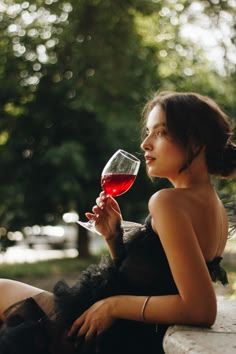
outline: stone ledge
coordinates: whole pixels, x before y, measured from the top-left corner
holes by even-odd
[[[236,354],[236,300],[232,300],[221,297],[217,297],[218,311],[217,317],[214,325],[210,328],[203,328],[191,326],[173,326],[169,327],[165,335],[163,343],[164,350],[166,354],[223,354]]]

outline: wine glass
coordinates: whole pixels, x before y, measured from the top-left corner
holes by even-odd
[[[118,149],[112,156],[108,161],[103,169],[101,176],[101,185],[104,192],[114,197],[120,196],[121,195],[128,191],[133,184],[137,175],[140,165],[140,160],[133,155],[124,150]],[[96,229],[94,220],[90,220],[87,222],[77,221],[80,225],[84,227],[90,231],[100,234]]]

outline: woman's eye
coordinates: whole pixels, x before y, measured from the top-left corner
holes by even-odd
[[[156,133],[156,137],[157,135],[158,137],[166,135],[166,132],[164,131],[160,131]]]
[[[167,135],[167,132],[165,131],[160,131],[152,133],[151,134],[148,130],[146,133],[145,131],[145,138],[149,136],[150,134],[154,136],[155,137],[161,137]]]

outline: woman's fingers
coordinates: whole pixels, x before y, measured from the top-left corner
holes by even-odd
[[[99,208],[103,209],[105,205],[105,201],[100,197],[99,196],[96,200],[96,203]]]
[[[100,210],[100,209],[97,205],[93,207],[92,210],[94,214],[98,214]]]
[[[88,212],[85,213],[86,217],[90,220],[92,220],[96,217],[95,216],[93,213]]]
[[[88,220],[94,221],[96,226],[98,226],[102,228],[103,229],[99,230],[102,234],[107,234],[107,232],[110,234],[113,228],[113,225],[116,225],[121,219],[121,214],[119,206],[115,199],[113,198],[109,195],[107,195],[103,192],[101,192],[99,196],[96,200],[96,205],[93,206],[92,211],[93,212],[86,212],[85,214]]]
[[[106,199],[108,195],[103,191],[99,194],[99,195],[102,200],[105,200]]]
[[[88,325],[85,321],[81,326],[77,333],[77,336],[86,336],[86,335],[89,331],[90,330]]]
[[[70,337],[76,334],[82,325],[83,325],[85,316],[86,311],[85,313],[84,311],[84,314],[83,314],[74,321],[67,335],[69,336],[67,337]]]
[[[105,194],[105,192],[101,192],[98,198],[96,198],[96,206],[93,207],[93,212],[96,213],[100,211],[105,209],[108,210],[108,208],[111,212],[113,211],[117,211],[115,212],[121,213],[119,205],[115,199],[109,195]]]
[[[89,329],[86,334],[85,337],[85,341],[91,341],[94,337],[96,334],[92,328],[89,328]]]

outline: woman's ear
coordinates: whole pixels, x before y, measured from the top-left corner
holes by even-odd
[[[190,149],[188,149],[187,154],[187,162],[189,166],[193,160],[203,151],[204,153],[205,149],[205,145],[200,145],[196,143],[192,143],[194,142],[190,143]]]
[[[205,151],[206,147],[206,145],[200,145],[197,143],[193,142],[190,144],[193,155],[196,156],[202,151]]]

